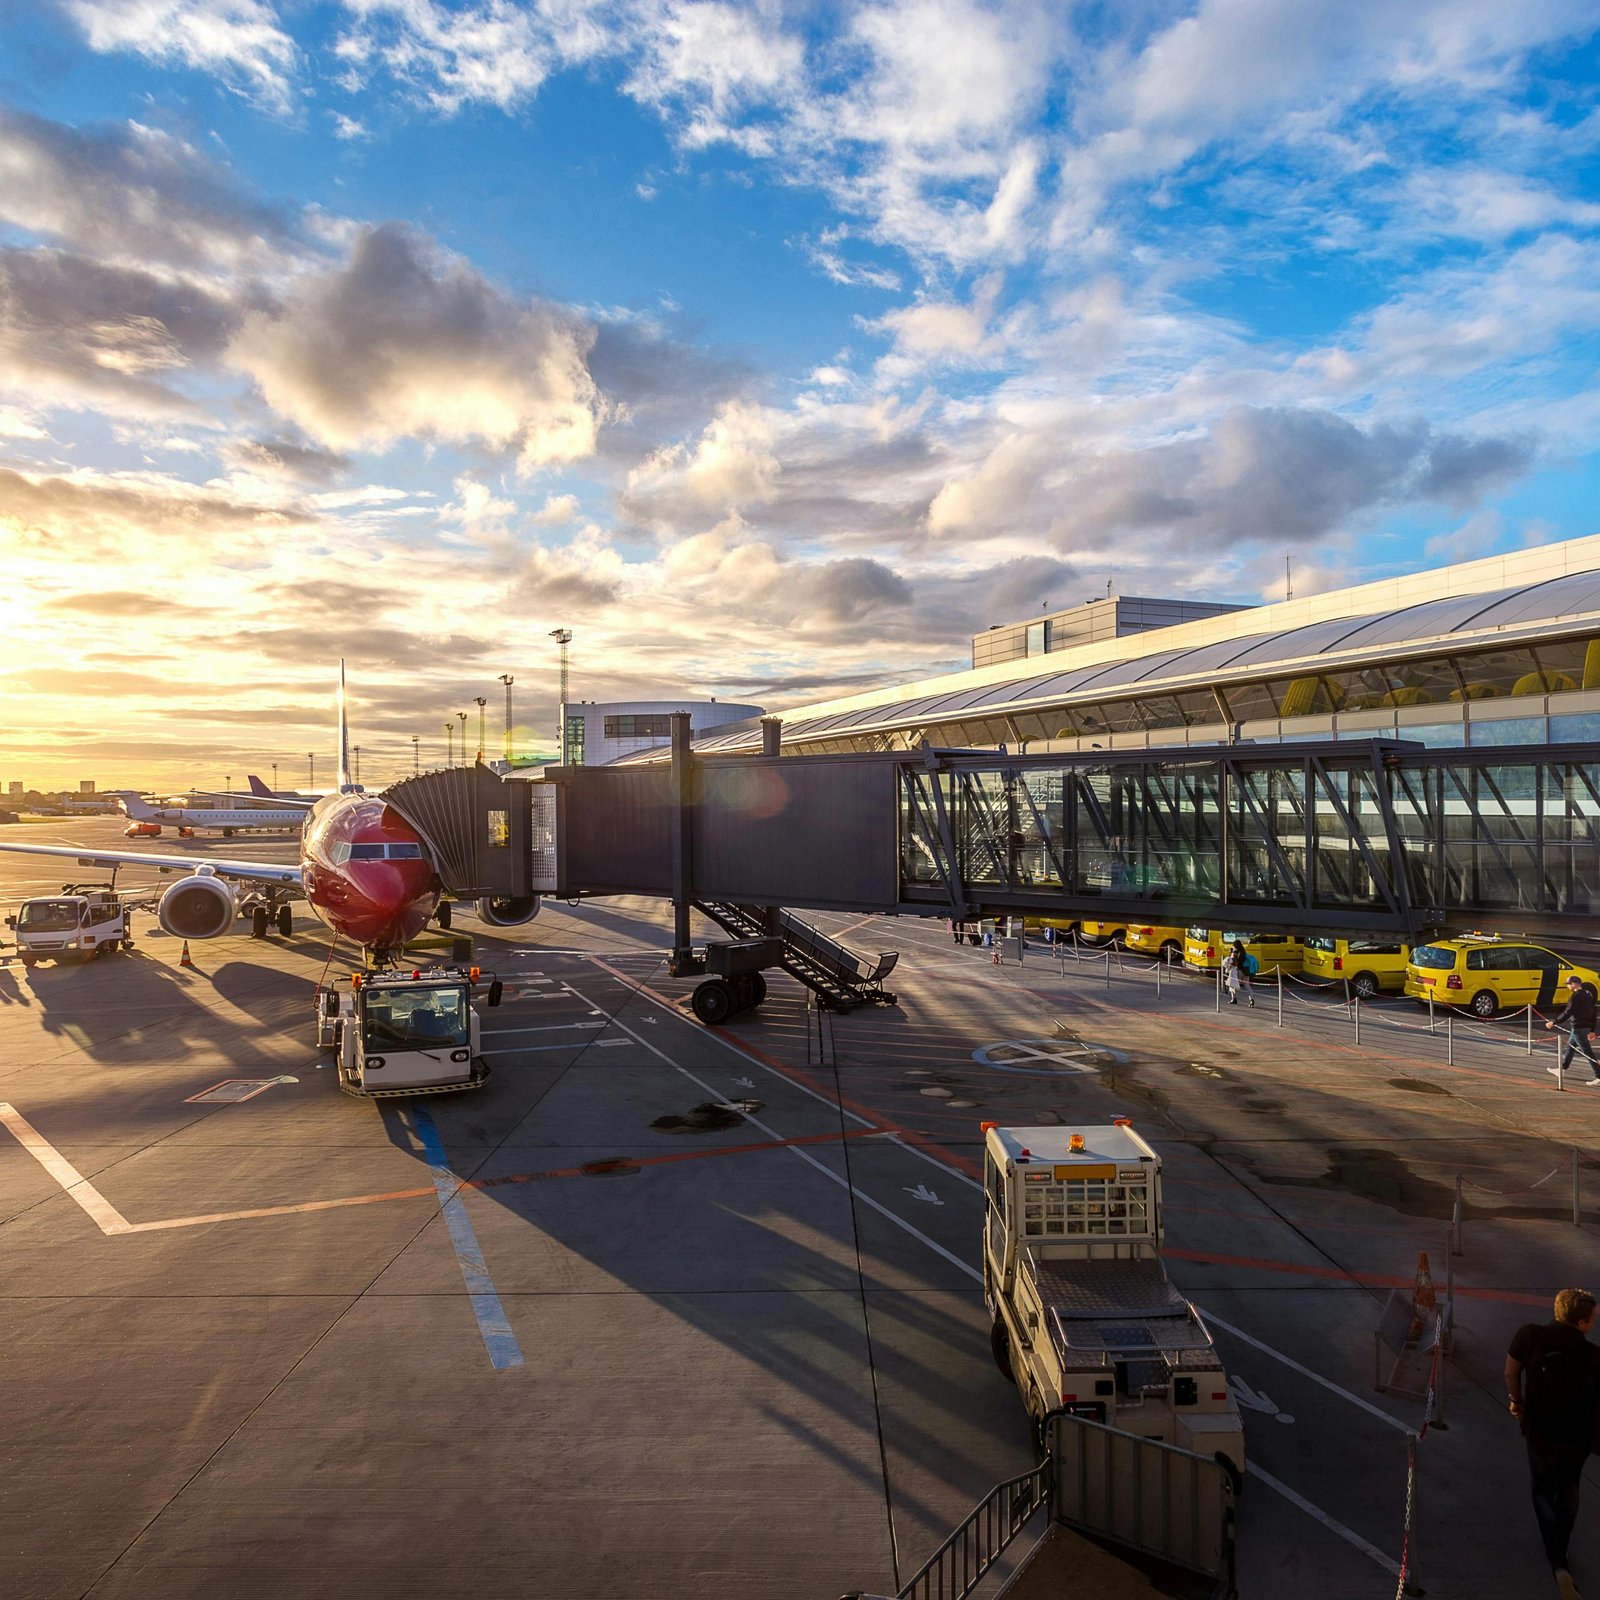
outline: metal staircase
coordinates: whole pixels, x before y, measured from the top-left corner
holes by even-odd
[[[883,981],[897,965],[899,952],[883,952],[873,957],[861,956],[787,910],[778,910],[775,935],[782,941],[781,967],[817,995],[820,1008],[847,1011],[864,1004],[896,1005],[896,996],[883,988]],[[766,909],[727,902],[696,899],[694,906],[737,940],[756,939],[773,936],[768,927]]]

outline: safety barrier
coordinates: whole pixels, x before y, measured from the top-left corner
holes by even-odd
[[[1517,1041],[1530,1059],[1537,1053],[1539,1042],[1535,1020],[1551,1023],[1555,1020],[1531,1003],[1493,1018],[1474,1018],[1457,1026],[1456,1007],[1436,1007],[1428,996],[1426,1022],[1408,1023],[1352,991],[1347,981],[1324,982],[1277,969],[1268,982],[1259,976],[1252,982],[1255,992],[1265,988],[1273,998],[1277,1027],[1287,1026],[1286,1001],[1316,1011],[1343,1011],[1350,1022],[1352,1043],[1361,1044],[1363,1030],[1375,1027],[1445,1039],[1445,1064],[1454,1066],[1457,1040],[1498,1045],[1512,1043],[1507,1030],[1520,1026],[1523,1037]],[[1105,989],[1111,990],[1113,973],[1125,977],[1153,976],[1156,995],[1160,994],[1175,964],[1161,961],[1129,963],[1115,947],[1085,951],[1071,936],[1054,940],[1051,952],[1059,975],[1064,981],[1068,964],[1093,967],[1103,977]],[[1322,1002],[1293,992],[1297,987],[1313,991],[1344,990],[1343,998]],[[1213,970],[1214,1008],[1219,1014],[1224,1000],[1221,968]],[[1567,1033],[1558,1026],[1552,1042],[1558,1061]],[[1565,1091],[1564,1075],[1553,1074],[1555,1091]]]
[[[1432,1360],[1425,1393],[1422,1425],[1418,1433],[1406,1435],[1407,1466],[1405,1503],[1395,1600],[1424,1595],[1425,1590],[1416,1577],[1419,1517],[1419,1469],[1420,1449],[1431,1428],[1443,1428],[1439,1400],[1442,1389],[1442,1354],[1444,1341],[1442,1317],[1436,1322]]]

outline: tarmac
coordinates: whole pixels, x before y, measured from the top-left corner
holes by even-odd
[[[1034,1460],[1018,1395],[993,1365],[979,1278],[981,1119],[1020,1124],[1129,1116],[1164,1156],[1170,1272],[1210,1320],[1245,1412],[1250,1464],[1239,1508],[1239,1588],[1244,1600],[1392,1596],[1404,1537],[1407,1448],[1422,1402],[1375,1389],[1373,1333],[1389,1288],[1411,1284],[1421,1249],[1454,1295],[1456,1342],[1444,1368],[1443,1421],[1420,1442],[1413,1577],[1439,1600],[1515,1600],[1554,1592],[1536,1538],[1520,1441],[1505,1411],[1500,1366],[1509,1335],[1567,1283],[1594,1285],[1600,1194],[1600,1091],[1556,1090],[1542,1030],[1530,1057],[1521,1021],[1435,1031],[1409,1002],[1364,1007],[1360,1031],[1336,995],[1295,987],[1219,1012],[1212,986],[1127,958],[1070,960],[1032,944],[1020,964],[954,943],[939,922],[818,918],[860,949],[901,949],[896,1006],[827,1015],[781,974],[762,1009],[706,1030],[686,1010],[688,984],[665,977],[666,908],[625,900],[547,907],[527,927],[495,933],[460,915],[508,996],[483,1022],[494,1078],[479,1092],[378,1105],[341,1094],[313,1043],[311,994],[320,974],[349,967],[305,914],[291,937],[192,944],[195,966],[141,913],[133,954],[25,969],[0,948],[0,1330],[7,1379],[0,1521],[7,1598],[79,1596],[802,1597],[895,1592],[988,1488]],[[0,904],[89,874],[0,856]],[[1574,1568],[1600,1593],[1600,1481],[1591,1467]],[[6,839],[121,844],[119,826],[95,820],[0,829]],[[185,851],[287,859],[284,841],[185,841]],[[1457,1255],[1448,1242],[1458,1173],[1464,1197]]]

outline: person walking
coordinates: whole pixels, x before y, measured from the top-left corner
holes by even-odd
[[[1587,1058],[1591,1074],[1585,1086],[1600,1087],[1600,1066],[1590,1037],[1596,1027],[1597,1013],[1596,990],[1573,974],[1567,981],[1569,999],[1552,1020],[1546,1022],[1546,1032],[1560,1025],[1568,1029],[1568,1039],[1558,1066],[1545,1070],[1560,1078],[1579,1052]]]
[[[1251,981],[1256,959],[1247,952],[1242,943],[1235,942],[1231,947],[1225,963],[1224,979],[1230,995],[1230,1004],[1237,1004],[1240,993],[1244,993],[1251,1008],[1255,1005]]]
[[[1518,1419],[1528,1452],[1534,1513],[1561,1600],[1581,1600],[1568,1564],[1568,1546],[1577,1517],[1582,1470],[1595,1441],[1597,1411],[1600,1407],[1600,1350],[1588,1340],[1596,1315],[1596,1297],[1586,1290],[1567,1288],[1555,1295],[1552,1322],[1525,1325],[1511,1338],[1504,1369],[1511,1415]]]

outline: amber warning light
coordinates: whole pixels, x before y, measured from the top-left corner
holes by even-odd
[[[1078,1133],[1074,1133],[1069,1136],[1069,1153],[1077,1153],[1084,1152],[1086,1148],[1084,1136]]]

